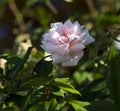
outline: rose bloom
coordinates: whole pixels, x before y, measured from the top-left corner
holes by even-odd
[[[53,63],[54,64],[61,64],[63,66],[76,66],[84,54],[83,48],[84,49],[85,49],[87,45],[93,42],[94,42],[94,38],[92,38],[89,34],[88,30],[83,27],[85,26],[81,26],[77,21],[73,23],[69,20],[67,20],[64,24],[60,22],[55,23],[51,23],[51,27],[48,32],[43,35],[43,38],[41,47],[46,51],[52,55]]]

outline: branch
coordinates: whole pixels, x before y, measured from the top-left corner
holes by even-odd
[[[21,33],[24,32],[26,32],[26,26],[24,20],[24,18],[22,14],[19,10],[14,0],[8,0],[8,3],[10,8],[16,19],[18,25]]]

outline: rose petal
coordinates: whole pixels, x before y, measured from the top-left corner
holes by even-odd
[[[82,29],[83,29],[83,26],[79,26],[81,25],[77,22],[79,21],[77,21],[73,23],[73,32],[75,35],[79,35],[80,34]]]
[[[71,41],[71,45],[78,44],[83,40],[84,40],[86,34],[87,33],[83,32],[78,36],[75,36],[72,42]]]
[[[76,66],[77,65],[79,61],[82,57],[84,54],[84,52],[82,50],[79,54],[69,60],[70,61],[64,62],[61,64],[64,66]]]
[[[54,42],[52,43],[59,45],[60,44],[59,40],[60,36],[54,29],[52,29],[48,31],[50,32],[43,35],[44,41]]]
[[[73,30],[73,26],[71,21],[69,20],[68,20],[64,23],[63,27],[64,25],[64,35],[66,36],[72,34]]]
[[[64,25],[60,22],[56,23],[51,23],[51,28],[54,28],[56,32],[58,32],[60,36],[61,34],[61,37],[64,33],[63,26]]]
[[[56,22],[58,23],[53,23],[49,24],[51,25],[51,28],[57,28],[62,26],[64,24],[61,22]]]
[[[71,21],[68,19],[64,24],[65,27],[69,28],[73,25]]]
[[[42,43],[41,47],[49,53],[52,53],[50,54],[54,53],[62,55],[69,55],[69,49],[64,45],[57,45],[50,42],[42,41]],[[47,45],[46,46],[46,44],[47,44]]]
[[[95,39],[89,35],[89,33],[87,29],[86,29],[83,31],[87,34],[84,35],[84,39],[80,42],[86,45],[88,45],[93,42],[95,41]]]
[[[57,54],[52,54],[53,62],[53,64],[60,63],[67,61],[70,59],[69,56],[64,56]]]
[[[82,41],[80,42],[86,45],[88,45],[96,40],[90,36],[88,37]]]
[[[79,44],[75,44],[70,46],[70,54],[74,55],[75,54],[79,52],[85,48],[85,45],[80,43]]]
[[[52,30],[49,30],[49,37],[53,39],[58,39],[60,36],[58,32],[57,33],[54,29],[50,29]]]

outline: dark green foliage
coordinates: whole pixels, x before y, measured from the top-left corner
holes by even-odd
[[[108,85],[110,89],[110,92],[111,96],[113,99],[115,103],[118,108],[119,111],[120,109],[120,79],[119,81],[120,75],[119,65],[120,63],[120,55],[118,54],[113,46],[111,46],[109,56],[109,66],[108,81]]]
[[[45,61],[44,58],[38,62],[33,70],[33,73],[38,76],[45,76],[45,77],[51,73],[52,71],[52,61]]]

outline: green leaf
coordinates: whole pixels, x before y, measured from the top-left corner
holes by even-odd
[[[116,51],[116,49],[112,46],[109,53],[109,67],[108,71],[109,69],[108,76],[108,80],[107,78],[108,82],[108,88],[109,86],[111,96],[115,102],[119,109],[120,111],[120,79],[119,81],[120,77],[120,56]]]
[[[109,61],[116,57],[118,54],[117,50],[115,49],[113,45],[110,47],[109,55],[108,59]]]
[[[69,92],[74,94],[78,94],[81,95],[74,87],[74,86],[70,84],[70,83],[65,81],[65,77],[63,81],[63,78],[55,78],[54,83],[55,86],[60,88],[61,89],[62,89]],[[66,77],[66,79],[67,79],[67,78]]]
[[[51,101],[51,102],[50,106],[49,111],[55,111],[57,107],[58,106],[57,101],[54,97]]]
[[[67,102],[65,101],[61,102],[63,103],[58,104],[57,110],[59,110],[63,107],[64,107]]]
[[[52,72],[53,64],[52,66],[52,61],[47,61],[43,60],[47,57],[45,57],[37,63],[33,70],[33,72],[35,75],[44,76],[42,77],[46,77]]]
[[[49,106],[50,108],[51,101],[45,101],[44,106],[45,111],[49,111]]]
[[[69,82],[69,78],[55,78],[55,81],[59,82],[63,81],[62,82],[68,83]]]
[[[44,101],[35,105],[31,107],[28,111],[56,111],[58,107],[58,104],[56,99],[54,98],[49,101]]]
[[[9,56],[7,57],[6,58],[7,61],[6,66],[6,72],[8,75],[9,77],[10,74],[14,75],[14,73],[17,74],[14,72],[19,72],[18,69],[19,68],[20,70],[23,66],[20,65],[24,63],[23,62],[22,59],[16,56]],[[20,66],[21,66],[21,67],[20,68]]]
[[[44,85],[50,81],[46,78],[40,77],[36,78],[34,78],[27,81],[22,84],[21,87],[28,87],[35,86]]]
[[[24,57],[23,58],[23,62],[26,63],[30,55],[33,48],[34,47],[29,47]]]
[[[91,103],[87,102],[84,102],[76,100],[73,100],[69,101],[69,104],[71,104],[75,111],[87,111],[87,109],[83,107],[90,105],[89,104]]]
[[[54,97],[53,99],[52,99],[49,101],[45,101],[44,105],[45,111],[55,111],[57,108],[57,104],[58,106],[57,101]]]
[[[41,111],[39,110],[43,111],[47,111],[45,110],[44,109],[44,103],[42,102],[37,104],[36,104],[30,107],[28,111]]]
[[[93,79],[91,74],[87,72],[81,73],[77,71],[73,74],[73,78],[74,78],[76,83],[79,84],[83,83],[86,79],[87,80],[91,81]]]
[[[81,92],[82,96],[81,97],[80,96],[81,100],[92,101],[97,98],[103,98],[109,95],[109,90],[107,89],[107,85],[105,79],[103,78],[99,79],[97,79],[91,82],[90,82],[83,87],[82,86]]]
[[[20,58],[16,56],[8,57],[10,56],[6,57],[7,62],[6,65],[6,73],[9,74],[7,75],[12,74],[13,78],[12,79],[13,82],[14,80],[17,75],[21,70],[24,66],[24,65],[27,61],[30,55],[32,48],[33,47],[29,47],[26,53],[23,58],[23,59]]]
[[[64,97],[64,94],[67,92],[61,89],[58,91],[53,91],[52,94],[55,94],[53,95]]]
[[[91,82],[88,82],[90,83],[86,85],[82,90],[84,92],[90,92],[96,89],[100,90],[105,88],[106,86],[105,87],[105,82],[104,78],[99,78],[101,79],[96,79]],[[102,87],[97,87],[100,86]],[[102,85],[101,86],[101,84],[102,84]]]

